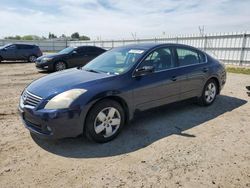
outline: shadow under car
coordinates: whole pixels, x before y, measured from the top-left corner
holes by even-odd
[[[174,134],[191,138],[197,135],[192,135],[182,132],[200,125],[203,123],[213,119],[225,113],[233,110],[247,103],[247,101],[237,98],[223,95],[219,95],[213,105],[206,107],[201,107],[194,104],[192,100],[184,101],[168,105],[139,113],[132,122],[126,125],[120,135],[113,141],[103,144],[99,144],[92,142],[90,142],[86,139],[81,137],[56,140],[46,140],[40,139],[33,135],[32,136],[33,140],[42,148],[47,151],[62,156],[72,158],[88,158],[105,157],[118,155],[132,152],[138,150],[147,146],[158,140]]]

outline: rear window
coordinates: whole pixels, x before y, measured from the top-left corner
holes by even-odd
[[[199,53],[198,52],[199,56],[200,63],[205,63],[207,60],[206,55],[204,53],[200,52]]]

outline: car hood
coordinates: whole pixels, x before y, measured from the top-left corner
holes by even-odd
[[[107,79],[115,75],[110,75],[102,73],[96,73],[90,72],[80,69],[75,68],[73,69],[69,69],[64,71],[53,73],[36,80],[30,84],[27,88],[28,91],[34,94],[43,98],[47,98],[49,97],[68,90],[78,88],[85,88],[85,89],[91,85],[91,86],[95,83],[97,83],[103,79]]]
[[[36,59],[38,60],[42,60],[44,58],[51,58],[62,57],[68,54],[63,54],[55,53],[57,54],[52,54],[44,55]]]

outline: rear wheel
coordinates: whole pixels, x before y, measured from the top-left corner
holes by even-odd
[[[35,62],[37,58],[35,55],[32,55],[28,57],[28,62]]]
[[[104,100],[100,102],[99,102],[92,108],[88,114],[86,121],[85,133],[88,139],[93,140],[100,143],[107,142],[113,139],[118,135],[122,128],[125,122],[125,118],[124,111],[120,104],[115,101],[111,100]]]
[[[3,59],[0,55],[0,64],[3,60]]]
[[[202,96],[199,99],[199,104],[205,106],[211,105],[215,100],[216,98],[216,96],[218,92],[218,86],[217,82],[213,79],[210,79],[205,85],[204,89],[203,90]]]
[[[62,61],[57,61],[59,62],[56,62],[54,67],[54,71],[61,71],[66,69],[67,67],[66,63]]]

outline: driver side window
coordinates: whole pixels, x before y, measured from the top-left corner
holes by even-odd
[[[141,62],[140,68],[144,67],[145,66],[153,66],[156,72],[159,71],[166,70],[175,67],[173,59],[171,54],[171,49],[169,48],[160,48],[150,53],[142,63]]]
[[[76,48],[76,52],[79,54],[85,54],[86,52],[86,48],[85,47],[81,47],[77,49]]]

